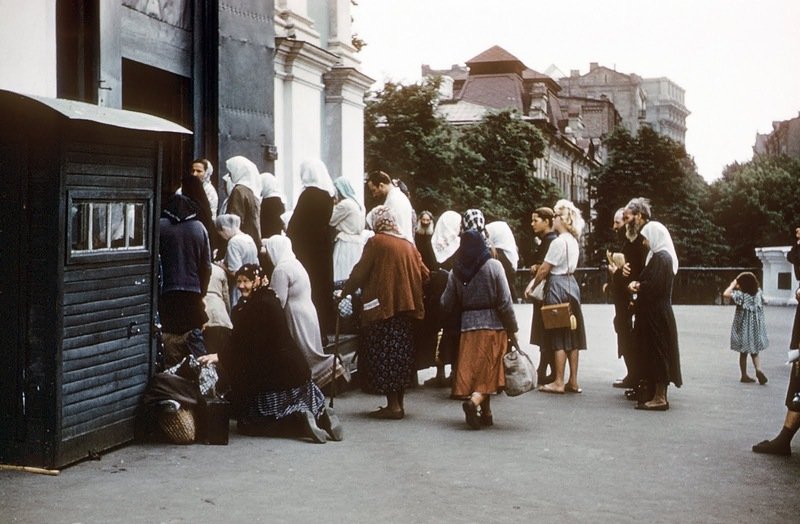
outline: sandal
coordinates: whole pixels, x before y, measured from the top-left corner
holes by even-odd
[[[375,411],[367,413],[370,418],[386,420],[400,420],[404,418],[404,410],[395,411],[391,410],[387,407],[379,407],[379,409]]]

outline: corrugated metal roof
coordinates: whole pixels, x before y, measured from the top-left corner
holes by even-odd
[[[71,120],[81,120],[95,122],[100,124],[129,129],[148,131],[184,134],[193,134],[191,131],[171,121],[145,113],[99,106],[77,101],[24,94],[6,90],[0,90],[0,97],[16,98],[23,98],[37,102]]]

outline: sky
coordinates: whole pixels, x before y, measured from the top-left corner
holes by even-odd
[[[708,181],[718,178],[727,164],[751,160],[756,133],[771,133],[772,122],[794,118],[800,114],[800,0],[572,0],[568,2],[533,0],[358,0],[352,9],[353,31],[368,44],[359,54],[362,72],[380,82],[390,80],[408,83],[420,81],[422,63],[441,70],[464,62],[497,44],[531,68],[542,73],[552,64],[568,75],[573,68],[587,74],[590,61],[627,74],[635,73],[645,78],[666,76],[686,90],[685,104],[691,113],[687,119],[686,149],[698,165],[698,172]]]

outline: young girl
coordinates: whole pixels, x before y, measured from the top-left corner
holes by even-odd
[[[736,309],[731,330],[731,349],[740,353],[739,363],[741,374],[741,383],[754,383],[754,379],[747,375],[746,367],[747,355],[750,354],[756,371],[756,377],[761,385],[766,384],[768,379],[761,370],[759,356],[759,352],[768,347],[768,343],[763,306],[765,302],[756,276],[750,272],[743,272],[736,277],[724,292],[723,296],[732,300],[736,305]]]

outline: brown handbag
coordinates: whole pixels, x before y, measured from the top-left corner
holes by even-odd
[[[541,308],[541,312],[544,328],[548,330],[553,329],[571,328],[572,323],[571,320],[572,315],[571,308],[569,303],[558,303],[560,304],[543,305]]]

